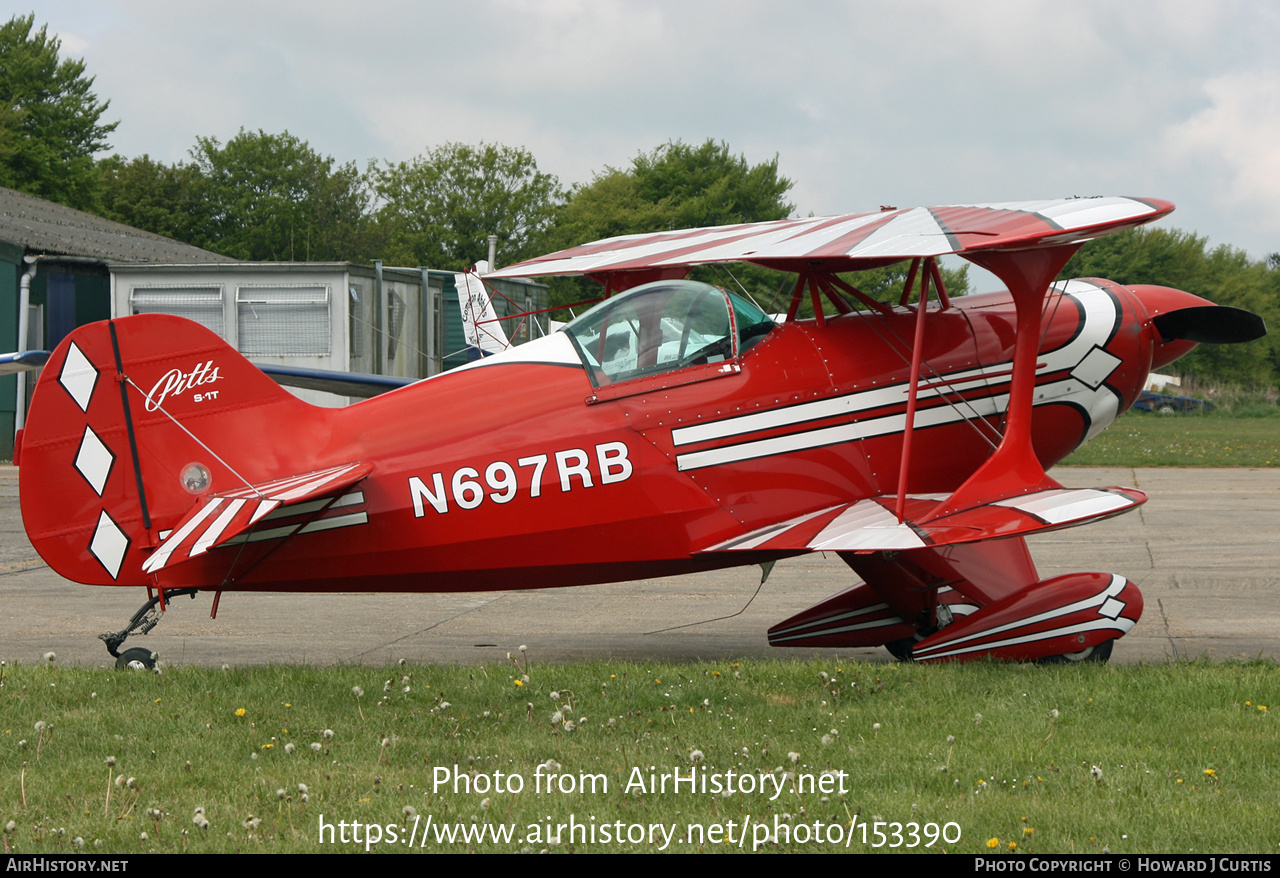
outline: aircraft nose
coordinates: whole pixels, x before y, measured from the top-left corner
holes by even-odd
[[[1152,285],[1134,285],[1127,288],[1142,305],[1148,317],[1143,329],[1151,333],[1153,344],[1152,370],[1171,363],[1187,353],[1199,343],[1236,343],[1253,340],[1267,334],[1262,317],[1242,309],[1216,305],[1200,297],[1174,288]]]

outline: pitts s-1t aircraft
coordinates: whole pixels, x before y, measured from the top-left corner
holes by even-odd
[[[1167,365],[1201,342],[1241,342],[1265,333],[1260,318],[1168,288],[1054,278],[1083,241],[1164,217],[1174,206],[1152,199],[1105,197],[903,210],[658,233],[604,240],[505,268],[489,277],[586,274],[605,284],[606,299],[556,333],[341,409],[316,408],[289,394],[210,331],[175,316],[141,315],[81,326],[57,347],[40,377],[19,449],[22,514],[33,546],[61,576],[86,584],[146,587],[150,599],[122,632],[103,636],[119,663],[154,661],[149,649],[118,650],[127,635],[149,631],[174,595],[229,592],[466,591],[585,585],[760,563],[814,551],[837,553],[863,581],[771,628],[769,642],[781,646],[886,647],[897,656],[919,660],[1103,658],[1140,617],[1143,601],[1134,583],[1115,573],[1082,573],[1040,579],[1023,538],[1122,514],[1147,500],[1134,488],[1069,489],[1044,472],[1112,422],[1135,400],[1150,369]],[[786,321],[776,321],[745,297],[684,278],[693,265],[743,261],[798,274]],[[935,259],[954,253],[998,275],[1009,291],[948,300]],[[911,269],[898,307],[871,300],[839,274],[908,261]],[[816,317],[797,319],[806,296]]]

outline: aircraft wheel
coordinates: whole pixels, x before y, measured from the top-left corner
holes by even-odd
[[[1094,647],[1090,647],[1079,652],[1048,657],[1039,661],[1043,664],[1068,664],[1085,662],[1104,663],[1108,661],[1112,653],[1114,639],[1110,639]]]
[[[1163,415],[1175,414],[1177,410],[1172,406],[1167,404],[1158,408],[1157,412]]]
[[[132,648],[123,652],[116,660],[116,669],[129,669],[132,662],[138,662],[147,670],[152,670],[156,667],[157,655],[147,648]]]

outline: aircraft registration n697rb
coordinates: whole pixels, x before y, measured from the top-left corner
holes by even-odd
[[[505,268],[489,277],[582,274],[603,282],[606,298],[561,331],[339,410],[314,407],[290,395],[211,332],[174,316],[141,315],[80,327],[54,351],[38,384],[20,449],[22,512],[32,544],[60,575],[87,584],[146,587],[150,599],[123,631],[103,637],[121,663],[153,660],[147,649],[118,650],[127,635],[149,630],[175,594],[221,592],[460,591],[584,585],[770,562],[809,551],[836,552],[852,569],[851,588],[774,626],[768,636],[774,645],[876,646],[915,660],[1104,658],[1141,615],[1142,595],[1122,575],[1087,572],[1041,580],[1023,538],[1030,534],[1110,518],[1147,500],[1134,488],[1070,489],[1044,471],[1114,421],[1136,398],[1148,374],[1204,342],[1243,342],[1266,332],[1259,318],[1172,289],[1089,279],[1052,282],[1082,242],[1165,216],[1174,206],[1154,199],[1107,197],[899,210],[638,235],[592,243]],[[787,320],[773,319],[743,295],[684,279],[692,266],[741,260],[797,274]],[[936,259],[954,253],[998,275],[1009,292],[948,299]],[[909,260],[908,279],[897,307],[870,300],[846,274]],[[798,319],[807,296],[816,317]]]

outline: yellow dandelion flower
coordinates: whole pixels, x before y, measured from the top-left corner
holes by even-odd
[[[1268,709],[1266,705],[1258,705],[1258,710],[1261,711],[1267,711],[1267,708]]]
[[[1016,851],[1018,847],[1017,842],[1011,841],[1007,845],[1009,851]]]
[[[274,745],[273,743],[267,743],[262,745],[261,749],[265,750],[266,749],[271,749],[275,746]]]
[[[1000,842],[998,837],[991,837],[986,843],[986,847],[993,849],[998,847]]]
[[[245,708],[239,708],[235,710],[235,715],[239,717],[245,716],[246,712]]]
[[[1177,784],[1183,784],[1183,782],[1184,782],[1182,778],[1178,778],[1176,781]]]
[[[1024,827],[1024,836],[1028,836],[1032,835],[1035,831],[1034,827]]]
[[[1245,706],[1252,706],[1252,702],[1248,700],[1247,700],[1244,702]]]
[[[517,687],[521,687],[524,685],[522,681],[518,679],[516,679],[513,684]]]
[[[1203,773],[1207,776],[1212,777],[1216,777],[1216,770],[1211,768],[1205,769]]]

